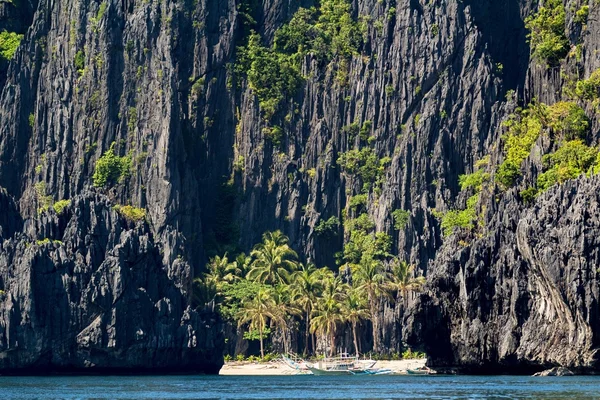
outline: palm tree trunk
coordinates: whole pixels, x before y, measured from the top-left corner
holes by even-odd
[[[306,318],[305,337],[305,343],[304,354],[305,358],[308,355],[309,351],[309,340],[310,332],[309,334],[310,320],[310,312],[308,308],[307,307],[306,314]]]
[[[287,331],[285,328],[285,326],[284,325],[281,329],[283,338],[284,349],[284,353],[288,354],[289,345],[288,347],[287,336]]]
[[[374,295],[375,294],[370,294],[369,297],[371,311],[372,323],[373,348],[374,353],[379,353],[379,328],[378,307],[377,300]]]
[[[335,353],[335,331],[331,336],[331,352],[330,350],[331,357],[334,357]]]
[[[352,321],[352,325],[353,335],[354,344],[355,348],[356,356],[359,357],[359,350],[357,338],[356,325],[356,321]]]
[[[261,358],[264,359],[264,355],[263,338],[263,330],[262,325],[259,325],[259,332],[260,346]]]
[[[316,354],[317,349],[316,348],[316,343],[315,336],[314,332],[311,336],[312,342],[312,346],[313,354]]]

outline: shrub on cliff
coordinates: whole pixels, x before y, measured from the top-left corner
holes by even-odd
[[[117,156],[114,151],[115,143],[113,142],[110,147],[98,160],[95,166],[95,170],[93,176],[93,182],[95,187],[105,187],[119,182],[120,180],[129,175],[132,162],[131,155],[127,155],[122,157]]]
[[[532,52],[532,57],[545,61],[550,65],[555,65],[566,56],[569,50],[569,41],[565,34],[566,11],[562,0],[544,0],[543,4],[536,13],[526,18],[525,23],[526,28],[530,31],[528,37]]]
[[[544,191],[557,183],[562,183],[567,180],[576,178],[583,173],[588,171],[592,167],[598,156],[598,149],[587,146],[582,140],[573,140],[564,143],[555,153],[544,156],[545,163],[549,165],[549,169],[538,177],[537,183],[540,190]]]
[[[548,120],[548,126],[556,133],[569,140],[580,138],[585,138],[590,126],[590,122],[583,109],[573,102],[559,102],[552,105],[547,108]]]
[[[6,60],[12,59],[20,43],[23,38],[23,35],[20,35],[14,32],[8,32],[5,30],[0,33],[0,59],[2,58]]]
[[[122,206],[117,204],[114,208],[119,214],[129,221],[134,222],[141,221],[145,219],[146,213],[145,209],[136,207],[129,205]]]
[[[545,106],[541,104],[532,103],[528,108],[513,116],[503,124],[508,127],[508,131],[504,138],[504,143],[505,159],[496,172],[495,180],[507,188],[515,184],[516,180],[521,174],[521,164],[529,155],[532,147],[542,132]]]

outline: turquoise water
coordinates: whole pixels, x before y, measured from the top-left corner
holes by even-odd
[[[497,376],[421,376],[355,376],[343,377],[307,376],[248,377],[234,376],[163,376],[135,377],[0,377],[0,395],[3,399],[600,399],[600,377],[548,377],[544,378]]]

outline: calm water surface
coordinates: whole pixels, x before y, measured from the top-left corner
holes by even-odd
[[[151,377],[0,377],[0,395],[2,400],[9,399],[600,399],[600,377],[549,377],[543,378],[498,376],[478,377],[468,376],[369,376],[330,377],[314,376],[241,377],[237,376],[155,376]]]

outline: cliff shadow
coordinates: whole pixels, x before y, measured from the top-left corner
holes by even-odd
[[[466,0],[465,4],[471,8],[471,12],[478,29],[487,45],[487,49],[496,64],[501,64],[502,76],[504,84],[503,91],[514,90],[522,91],[526,77],[530,56],[530,50],[527,40],[527,32],[522,15],[522,6],[518,0],[499,1],[487,0]]]

